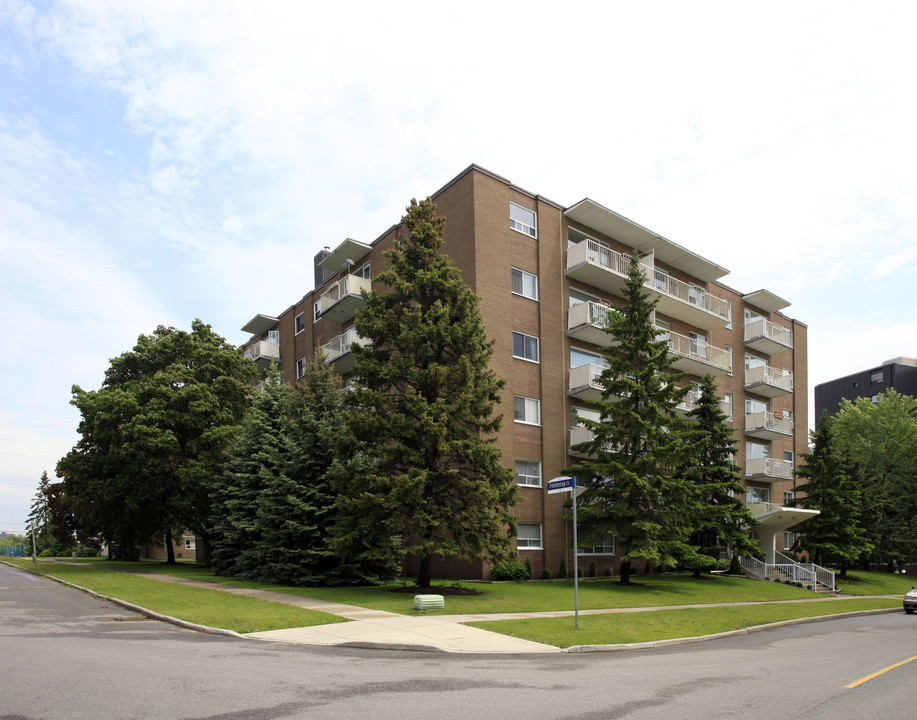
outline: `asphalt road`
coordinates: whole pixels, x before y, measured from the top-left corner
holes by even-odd
[[[607,720],[620,718],[678,720],[724,718],[888,719],[909,717],[917,704],[917,617],[900,613],[836,620],[663,649],[607,653],[481,656],[292,646],[199,633],[150,620],[67,587],[0,565],[0,720],[164,719],[259,720],[302,718],[380,720],[410,718],[499,718]],[[845,687],[871,674],[914,658],[854,688]]]

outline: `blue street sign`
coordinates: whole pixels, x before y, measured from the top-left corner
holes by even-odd
[[[547,490],[548,494],[573,491],[575,488],[575,478],[571,477],[559,477],[547,482]]]

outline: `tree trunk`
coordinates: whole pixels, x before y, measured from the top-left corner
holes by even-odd
[[[417,581],[417,587],[424,588],[430,587],[432,579],[432,555],[428,554],[421,557]]]
[[[695,579],[700,579],[701,577],[701,568],[699,567],[695,567],[692,573],[692,577]]]
[[[166,530],[165,536],[165,540],[167,552],[167,564],[173,565],[176,564],[174,549],[173,539],[172,535],[171,530]]]
[[[620,579],[619,584],[624,585],[630,585],[630,569],[631,565],[630,561],[622,561],[620,565]]]

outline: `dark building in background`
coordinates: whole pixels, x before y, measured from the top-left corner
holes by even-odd
[[[815,387],[815,417],[817,422],[824,410],[833,415],[838,411],[842,399],[854,400],[860,397],[869,397],[875,402],[877,397],[887,390],[892,389],[901,394],[917,397],[917,358],[898,357],[884,362],[879,366],[820,384]]]

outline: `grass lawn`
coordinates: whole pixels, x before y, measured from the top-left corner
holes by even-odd
[[[706,635],[786,620],[890,607],[900,607],[900,601],[878,598],[853,598],[853,599],[825,600],[808,603],[783,603],[710,609],[687,608],[675,610],[579,616],[579,629],[574,627],[573,617],[493,621],[468,623],[475,627],[533,641],[556,646],[627,644]]]
[[[344,622],[342,618],[328,614],[218,591],[165,583],[140,576],[87,566],[77,566],[39,561],[38,571],[91,590],[102,595],[113,597],[141,606],[149,610],[194,623],[241,633]],[[30,571],[33,567],[31,560],[14,563]]]
[[[847,578],[836,577],[836,585],[840,587],[844,595],[854,595],[858,596],[871,595],[903,595],[917,584],[917,576],[880,572],[848,571]]]

